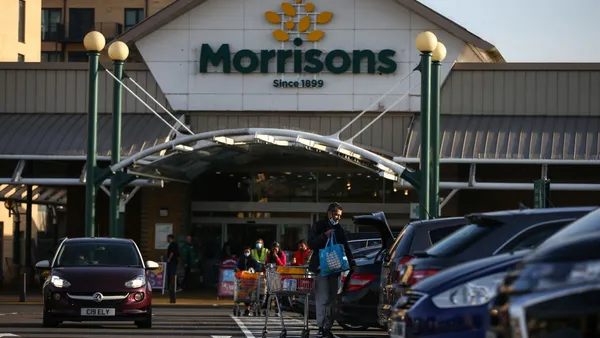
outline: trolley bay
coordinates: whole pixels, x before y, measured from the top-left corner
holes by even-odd
[[[154,321],[152,329],[139,329],[128,323],[101,323],[64,323],[55,328],[45,328],[41,327],[42,309],[39,305],[0,305],[0,336],[15,337],[32,337],[56,338],[75,337],[79,338],[98,337],[206,337],[255,338],[261,337],[265,321],[264,317],[232,317],[230,307],[158,307],[153,310]],[[303,325],[301,316],[284,312],[285,325],[288,331],[287,337],[294,338],[299,337]],[[349,337],[356,338],[379,337],[387,336],[384,330],[377,330],[357,332],[343,330],[339,327],[335,327],[334,332],[337,337],[342,338]],[[279,337],[281,329],[279,318],[273,315],[269,320],[269,328],[268,337]],[[311,338],[316,332],[313,320],[311,322]]]

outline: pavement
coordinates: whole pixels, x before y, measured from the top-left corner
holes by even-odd
[[[149,329],[138,329],[131,323],[118,322],[114,323],[75,323],[67,322],[60,325],[56,328],[42,328],[41,305],[25,305],[20,306],[0,305],[0,337],[27,337],[62,338],[75,337],[79,338],[128,337],[196,337],[225,338],[260,338],[265,324],[265,317],[232,317],[230,308],[212,307],[158,307],[153,310],[153,327]],[[337,338],[351,338],[387,337],[387,332],[377,329],[359,332],[343,330],[339,327],[334,327],[334,333]],[[299,315],[285,312],[283,318],[288,332],[286,338],[293,338],[300,337],[303,321]],[[280,318],[276,317],[270,317],[268,323],[268,337],[279,337],[282,329]],[[310,325],[312,338],[316,333],[315,325]]]

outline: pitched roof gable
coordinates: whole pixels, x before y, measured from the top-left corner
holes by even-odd
[[[175,0],[175,1],[153,15],[147,18],[116,38],[130,45],[159,29],[187,12],[207,1],[208,0]],[[495,46],[472,33],[460,25],[421,3],[416,0],[394,0],[399,4],[438,26],[451,34],[484,51],[499,55]],[[503,60],[500,55],[500,60]]]

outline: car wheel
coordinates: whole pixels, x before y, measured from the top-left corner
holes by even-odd
[[[45,327],[57,327],[59,323],[59,321],[58,321],[51,316],[47,311],[44,311],[43,316],[43,321],[42,326]]]
[[[353,324],[349,324],[344,322],[339,322],[338,320],[338,324],[345,330],[360,331],[368,330],[369,326]]]

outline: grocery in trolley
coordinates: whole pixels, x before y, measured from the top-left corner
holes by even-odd
[[[255,317],[260,315],[259,307],[261,295],[264,297],[266,285],[264,274],[250,269],[250,271],[241,271],[236,273],[234,289],[234,299],[233,316],[241,316],[240,303],[243,303],[245,307],[244,315],[248,316],[251,312]]]
[[[309,323],[309,312],[308,299],[314,288],[314,274],[308,271],[308,266],[297,267],[285,266],[276,267],[273,265],[267,265],[265,268],[267,292],[268,296],[266,300],[267,304],[271,304],[272,300],[275,300],[281,323],[282,330],[280,334],[280,338],[286,338],[287,332],[281,310],[279,299],[281,297],[305,297],[304,316],[304,321],[301,334],[301,338],[308,338],[310,334]],[[262,334],[263,338],[267,337],[268,329],[268,322],[269,312],[265,312],[265,324]]]

